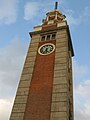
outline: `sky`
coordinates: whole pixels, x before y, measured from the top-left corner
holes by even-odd
[[[47,12],[48,12],[54,9],[55,0],[44,0],[46,1],[38,0],[0,0],[0,120],[9,120],[10,115],[16,92],[20,78],[27,51],[30,41],[30,39],[29,32],[33,31],[33,27],[38,25],[42,23],[42,19],[45,18]],[[62,13],[66,15],[66,18],[68,22],[70,29],[71,36],[75,55],[73,58],[73,77],[74,97],[74,116],[75,120],[90,120],[90,92],[89,94],[90,88],[90,72],[89,74],[90,68],[90,53],[89,55],[90,49],[90,0],[57,0],[59,3],[58,9],[62,11]]]

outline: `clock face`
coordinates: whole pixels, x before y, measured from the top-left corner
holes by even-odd
[[[39,47],[41,48],[38,49],[38,53],[42,55],[47,55],[51,53],[55,50],[55,45],[50,43],[46,43],[48,44],[45,44]]]

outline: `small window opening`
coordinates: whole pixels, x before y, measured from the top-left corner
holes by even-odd
[[[56,38],[56,34],[52,34],[52,39],[55,39]]]
[[[41,41],[45,41],[45,36],[42,36],[42,37]]]
[[[47,39],[45,40],[50,40],[50,35],[47,35]]]

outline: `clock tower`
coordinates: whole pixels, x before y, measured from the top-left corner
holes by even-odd
[[[10,118],[10,120],[74,120],[73,109],[73,91],[72,70],[72,58],[74,54],[72,43],[70,35],[69,27],[65,18],[65,15],[61,14],[63,13],[57,9],[57,3],[56,1],[55,8],[55,9],[51,11],[46,14],[46,19],[43,19],[43,21],[42,25],[41,25],[34,27],[34,31],[29,33],[31,37],[31,40],[29,48],[27,54],[21,77],[17,91],[16,95],[15,100]]]

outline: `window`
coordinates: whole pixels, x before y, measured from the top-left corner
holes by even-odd
[[[42,36],[41,41],[45,41],[45,36]]]
[[[54,20],[55,18],[55,16],[51,16],[53,17],[49,17],[49,20]]]
[[[56,38],[56,34],[52,34],[52,39],[55,39]]]
[[[55,40],[56,38],[56,33],[51,33],[53,34],[49,34],[43,35],[41,37],[41,41],[42,41]]]
[[[45,40],[50,40],[50,35],[47,35],[47,39]]]

